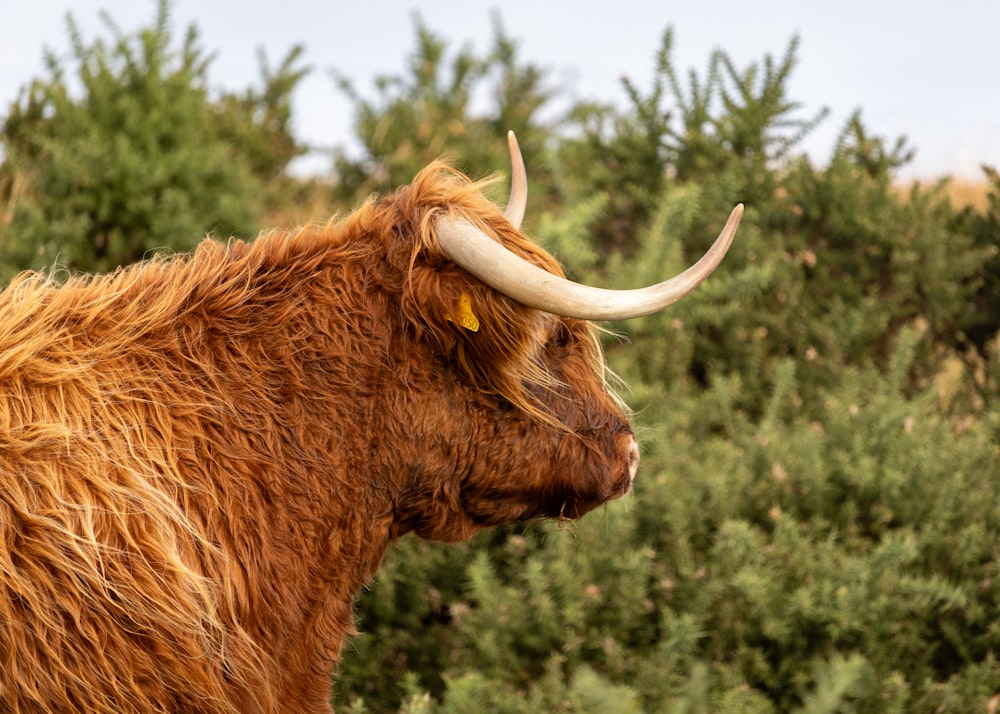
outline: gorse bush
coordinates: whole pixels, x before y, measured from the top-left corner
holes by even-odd
[[[722,379],[703,392],[670,391],[655,418],[645,415],[643,478],[634,495],[571,527],[551,524],[487,535],[450,558],[466,574],[459,584],[439,571],[429,581],[415,575],[416,563],[441,565],[441,548],[413,541],[392,554],[360,611],[375,627],[359,639],[357,652],[345,660],[341,684],[381,711],[406,691],[387,691],[372,671],[354,679],[354,663],[364,668],[379,660],[433,655],[433,669],[408,668],[442,700],[441,712],[477,701],[476,711],[616,711],[576,690],[580,676],[603,683],[598,692],[613,692],[621,711],[946,711],[972,711],[994,696],[998,679],[996,611],[1000,488],[994,428],[987,420],[967,424],[941,414],[934,389],[908,395],[907,375],[921,338],[909,330],[895,343],[889,373],[846,369],[840,386],[817,394],[818,408],[803,413],[794,360],[776,363],[763,415],[754,417],[733,408],[730,382]],[[383,583],[396,599],[397,611],[376,613],[368,609],[384,598]],[[413,641],[419,631],[429,635],[423,644]]]
[[[473,175],[507,170],[503,132],[516,129],[528,163],[532,197],[525,227],[583,282],[624,288],[654,282],[683,268],[704,251],[736,201],[748,204],[742,228],[721,269],[693,295],[664,313],[609,326],[604,348],[637,424],[644,460],[632,495],[576,522],[532,523],[485,532],[470,543],[442,546],[407,537],[393,549],[357,608],[360,632],[343,654],[335,693],[339,712],[991,712],[1000,694],[1000,467],[998,461],[1000,358],[997,293],[1000,187],[997,171],[985,168],[991,190],[985,210],[953,208],[940,185],[901,190],[898,173],[913,154],[907,142],[876,135],[857,114],[845,124],[827,164],[817,165],[798,150],[801,139],[825,117],[825,110],[805,114],[786,90],[801,48],[794,39],[781,54],[741,68],[716,51],[703,75],[677,71],[669,29],[655,52],[656,70],[648,90],[625,82],[625,108],[579,103],[553,120],[545,72],[523,60],[498,20],[491,48],[455,52],[418,19],[414,49],[400,75],[381,77],[370,93],[343,76],[331,88],[351,99],[362,156],[335,153],[329,185],[298,183],[285,170],[302,148],[292,135],[289,97],[302,73],[298,47],[275,69],[262,62],[264,89],[211,97],[206,90],[209,64],[191,31],[179,50],[173,48],[165,2],[152,29],[88,45],[75,33],[72,66],[50,61],[50,77],[32,84],[4,121],[0,200],[4,271],[46,266],[56,259],[74,269],[109,268],[159,246],[185,250],[208,230],[249,232],[257,215],[301,211],[290,203],[304,192],[340,209],[404,183],[442,152]],[[82,95],[71,89],[67,69],[78,71]]]
[[[381,76],[376,81],[376,99],[363,96],[350,79],[334,71],[337,87],[353,105],[355,130],[365,152],[360,158],[352,158],[342,151],[335,151],[336,199],[350,206],[374,192],[386,193],[406,183],[424,166],[445,155],[471,176],[480,176],[490,167],[502,165],[507,158],[506,145],[502,138],[508,130],[514,130],[524,151],[538,150],[549,131],[537,118],[537,111],[553,96],[543,83],[544,73],[535,66],[519,64],[516,45],[505,33],[498,18],[495,22],[493,46],[487,55],[479,58],[470,48],[448,58],[446,42],[434,34],[416,17],[416,46],[403,76]],[[484,84],[490,85],[493,101],[489,115],[472,115],[473,101]],[[530,180],[537,181],[543,173],[536,170]]]
[[[301,149],[289,133],[289,95],[303,72],[293,66],[301,50],[293,50],[276,72],[265,72],[265,90],[210,99],[206,85],[210,59],[199,45],[197,30],[191,26],[177,48],[170,30],[167,2],[161,1],[154,24],[134,34],[123,33],[105,16],[111,37],[87,43],[70,17],[68,21],[72,51],[68,60],[46,54],[49,77],[32,82],[11,109],[1,128],[4,160],[0,175],[0,187],[8,186],[6,218],[0,229],[0,273],[6,278],[23,268],[44,268],[57,263],[74,270],[106,270],[140,259],[153,249],[187,250],[208,233],[252,235],[257,229],[265,187]]]

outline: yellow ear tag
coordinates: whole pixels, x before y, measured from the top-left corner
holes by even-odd
[[[463,328],[476,333],[479,329],[480,324],[478,319],[472,310],[471,299],[467,293],[462,293],[459,299],[458,322]],[[454,321],[450,314],[445,317],[450,321]]]

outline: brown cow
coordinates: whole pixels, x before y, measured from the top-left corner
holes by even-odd
[[[678,280],[634,294],[595,294],[561,279],[557,263],[518,232],[524,192],[517,190],[507,217],[481,195],[481,187],[437,163],[389,198],[368,202],[341,222],[263,235],[251,243],[206,241],[190,256],[155,259],[105,276],[73,276],[60,286],[42,275],[22,275],[0,295],[0,702],[12,712],[328,712],[331,670],[352,627],[352,599],[372,579],[389,543],[409,532],[444,541],[464,540],[485,526],[535,517],[577,516],[630,490],[639,456],[624,410],[605,386],[602,356],[589,319],[652,311],[678,298],[714,268],[732,237],[739,209],[710,255]],[[515,262],[513,277],[484,266],[478,251],[501,247],[500,263]]]

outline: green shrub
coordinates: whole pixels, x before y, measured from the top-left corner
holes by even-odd
[[[5,159],[0,167],[0,186],[8,185],[6,219],[0,226],[0,279],[26,268],[45,268],[57,263],[74,270],[107,270],[143,258],[150,250],[189,250],[208,233],[255,235],[266,182],[283,172],[289,160],[302,150],[290,136],[288,96],[304,72],[292,66],[300,54],[296,48],[273,73],[265,66],[265,90],[222,96],[216,103],[209,98],[207,72],[210,59],[200,47],[196,29],[192,25],[177,48],[169,26],[168,3],[160,0],[154,25],[126,35],[104,16],[111,38],[85,42],[71,16],[67,21],[73,50],[68,61],[46,54],[49,77],[32,82],[13,105],[0,134]]]
[[[413,671],[418,692],[432,692],[428,711],[453,711],[477,700],[498,711],[599,711],[599,699],[573,698],[582,681],[595,682],[627,711],[933,711],[972,711],[990,698],[1000,677],[997,568],[1000,531],[1000,469],[989,423],[964,424],[939,413],[934,390],[908,394],[906,374],[919,344],[914,332],[904,332],[894,346],[888,372],[846,369],[841,384],[817,395],[818,408],[804,414],[792,360],[775,369],[763,415],[758,418],[728,410],[725,382],[677,399],[641,419],[647,430],[643,465],[634,495],[569,527],[551,523],[486,535],[469,550],[454,551],[411,541],[393,553],[360,611],[377,628],[368,635],[413,647],[415,637],[436,654],[435,669]],[[386,629],[370,605],[398,592],[403,571],[406,583],[431,590],[440,621],[401,622],[398,614],[381,613],[394,624]],[[373,712],[390,710],[403,692],[364,691]],[[462,578],[422,577],[443,557],[465,572]],[[418,614],[427,598],[410,597],[393,612]],[[345,671],[370,662],[365,649],[344,659]],[[354,696],[349,678],[340,680],[344,698]],[[369,672],[366,681],[386,682]]]

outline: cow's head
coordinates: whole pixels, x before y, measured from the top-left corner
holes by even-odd
[[[637,290],[611,291],[568,282],[557,262],[518,231],[526,200],[526,182],[520,152],[510,134],[514,184],[505,213],[483,197],[480,186],[437,164],[420,173],[412,184],[387,200],[396,216],[404,216],[387,248],[385,283],[394,282],[405,326],[387,352],[399,386],[385,393],[384,413],[392,419],[376,432],[375,439],[393,439],[385,451],[403,462],[384,466],[396,475],[392,486],[397,534],[412,529],[426,538],[463,540],[484,526],[544,516],[574,518],[631,490],[640,453],[624,405],[613,395],[593,320],[619,320],[653,313],[680,299],[709,275],[720,262],[732,240],[742,212],[738,205],[715,244],[698,263],[669,281]]]

